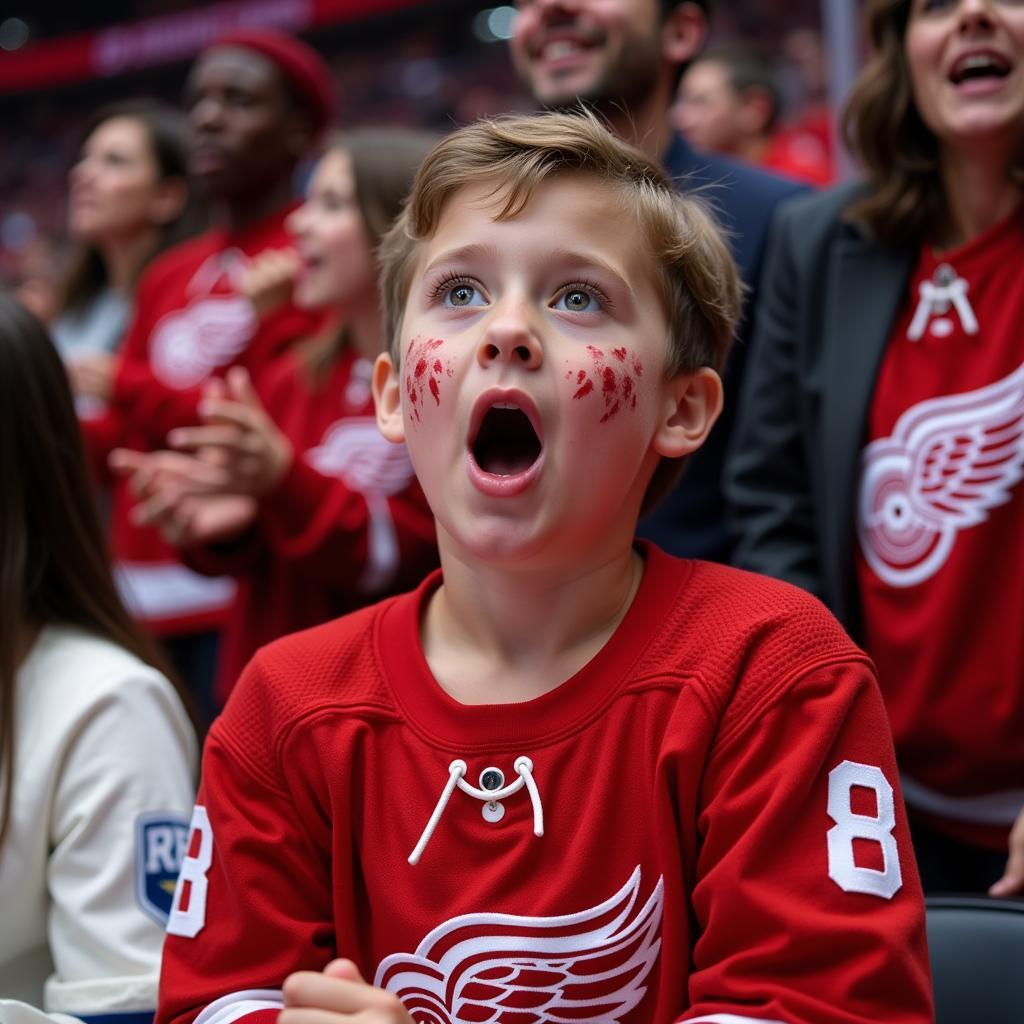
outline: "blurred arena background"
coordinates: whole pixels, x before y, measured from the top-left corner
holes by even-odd
[[[531,107],[511,67],[505,43],[516,11],[494,0],[226,0],[216,3],[169,0],[112,0],[70,4],[65,0],[4,0],[0,14],[0,284],[17,285],[29,280],[52,280],[64,257],[66,172],[88,114],[111,100],[149,94],[177,102],[190,60],[202,46],[226,28],[257,25],[272,26],[299,34],[327,56],[335,77],[340,126],[395,124],[445,129],[483,115]],[[796,121],[824,102],[828,89],[822,52],[822,15],[819,0],[719,0],[712,27],[714,44],[736,41],[754,45],[777,67],[786,120]]]

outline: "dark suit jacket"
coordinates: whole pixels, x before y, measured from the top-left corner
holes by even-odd
[[[637,531],[674,555],[729,561],[732,539],[727,526],[722,485],[723,465],[735,414],[739,383],[743,374],[750,318],[746,315],[725,374],[725,411],[704,446],[692,456],[683,478],[651,514],[642,519]],[[744,307],[748,310],[753,307],[773,213],[779,201],[809,192],[807,187],[724,158],[695,152],[677,135],[662,162],[681,191],[696,191],[709,202],[723,227],[729,232],[729,240],[741,277],[749,289]]]
[[[765,270],[752,347],[726,471],[726,490],[740,535],[733,560],[739,565],[793,582],[819,595],[856,638],[860,625],[853,556],[857,472],[872,392],[880,361],[913,268],[914,252],[882,249],[841,215],[861,186],[846,186],[780,207]]]

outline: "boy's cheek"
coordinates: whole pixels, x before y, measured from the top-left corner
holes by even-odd
[[[439,408],[443,401],[448,379],[455,375],[450,360],[446,356],[444,339],[431,337],[425,338],[416,336],[409,343],[403,370],[403,390],[406,400],[406,415],[411,422],[417,424],[422,421],[422,415],[432,408]]]
[[[637,398],[644,372],[643,362],[638,355],[626,347],[618,347],[607,350],[588,344],[583,358],[571,364],[564,374],[573,402],[579,402],[592,411],[598,423],[606,423],[620,415],[637,409]]]

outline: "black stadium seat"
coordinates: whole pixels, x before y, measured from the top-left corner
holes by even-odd
[[[1024,1024],[1024,899],[993,899],[982,896],[935,896],[927,898],[927,929],[935,992],[937,1024]]]

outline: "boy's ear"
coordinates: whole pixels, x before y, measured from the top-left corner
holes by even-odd
[[[402,443],[405,439],[404,424],[401,403],[401,390],[398,373],[388,353],[380,353],[374,363],[372,379],[372,391],[375,407],[377,425],[383,436],[392,443]]]
[[[669,382],[664,414],[653,441],[653,447],[662,457],[677,458],[690,454],[702,445],[721,412],[723,404],[723,388],[720,376],[710,367],[702,367],[692,373],[678,375]]]

